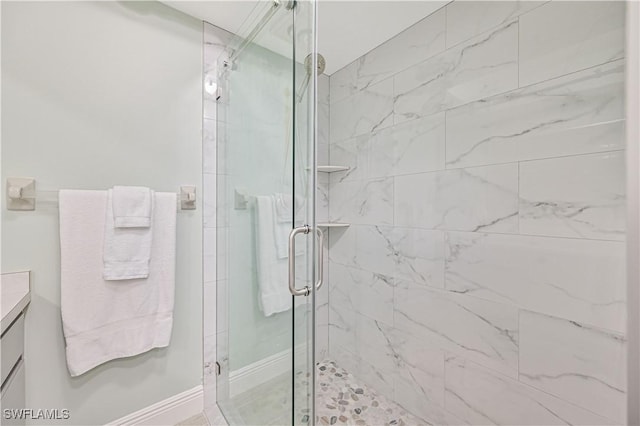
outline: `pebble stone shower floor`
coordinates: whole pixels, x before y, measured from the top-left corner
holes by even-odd
[[[368,426],[397,425],[415,426],[428,424],[428,423],[410,414],[396,404],[361,383],[347,371],[337,365],[335,361],[327,360],[318,363],[317,388],[317,425],[364,425]]]
[[[332,360],[325,360],[317,364],[316,424],[320,425],[397,426],[420,426],[431,424],[410,414],[397,404],[363,384],[355,377]],[[290,404],[291,398],[291,380],[289,375],[283,375],[235,397],[224,411],[231,424],[282,426],[291,424]],[[297,415],[295,425],[304,425],[309,423],[308,408],[301,408]],[[296,390],[306,392],[308,385],[308,376],[301,373],[296,376],[297,385]],[[305,395],[300,395],[298,400],[303,400]]]

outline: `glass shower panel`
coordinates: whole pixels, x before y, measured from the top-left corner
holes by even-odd
[[[313,364],[313,292],[294,297],[288,286],[303,290],[312,287],[316,279],[314,207],[315,163],[314,150],[314,109],[315,77],[302,86],[306,70],[302,62],[315,47],[314,1],[260,3],[252,13],[229,50],[219,61],[218,137],[217,252],[217,358],[221,368],[217,383],[217,401],[230,425],[281,424],[311,424],[313,378],[310,369]],[[303,230],[293,239],[295,248],[291,257],[290,233],[295,228]],[[290,259],[293,263],[295,280],[290,278]]]
[[[322,279],[317,273],[322,270],[318,260],[322,245],[322,231],[316,227],[315,189],[316,185],[316,97],[317,77],[315,61],[316,56],[315,1],[298,1],[292,19],[292,31],[295,35],[293,51],[293,74],[295,93],[293,106],[294,118],[293,134],[294,146],[294,165],[293,169],[294,199],[303,201],[297,204],[301,206],[294,214],[295,227],[309,225],[310,232],[305,240],[307,256],[295,256],[296,270],[300,271],[296,277],[296,288],[304,287],[312,289],[308,297],[296,298],[293,310],[293,356],[292,360],[293,380],[293,425],[311,424],[314,417],[314,384],[315,377],[313,373],[315,346],[315,302],[316,290]]]

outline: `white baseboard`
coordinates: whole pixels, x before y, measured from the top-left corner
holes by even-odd
[[[291,350],[286,350],[265,358],[229,373],[229,393],[231,398],[279,376],[291,370],[292,359],[291,358]],[[295,348],[297,359],[302,359],[307,348],[303,343]]]
[[[204,397],[203,386],[201,385],[144,408],[107,424],[106,426],[172,426],[184,420],[202,413],[204,408]]]

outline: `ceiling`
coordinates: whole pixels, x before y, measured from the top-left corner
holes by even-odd
[[[430,14],[448,2],[444,1],[417,1],[389,0],[385,1],[367,0],[318,0],[318,51],[326,58],[326,74],[332,74],[379,45]],[[242,29],[246,19],[261,1],[251,0],[232,0],[186,1],[172,0],[163,2],[176,9],[236,34]],[[268,41],[259,41],[267,47],[271,47]],[[273,50],[280,50],[274,46]]]

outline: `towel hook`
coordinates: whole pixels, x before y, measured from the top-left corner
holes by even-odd
[[[189,185],[189,186],[185,185],[180,187],[180,205],[182,210],[196,210],[196,187]]]
[[[7,209],[10,210],[26,211],[35,210],[36,195],[35,184],[35,178],[8,177],[6,184],[6,201]]]

